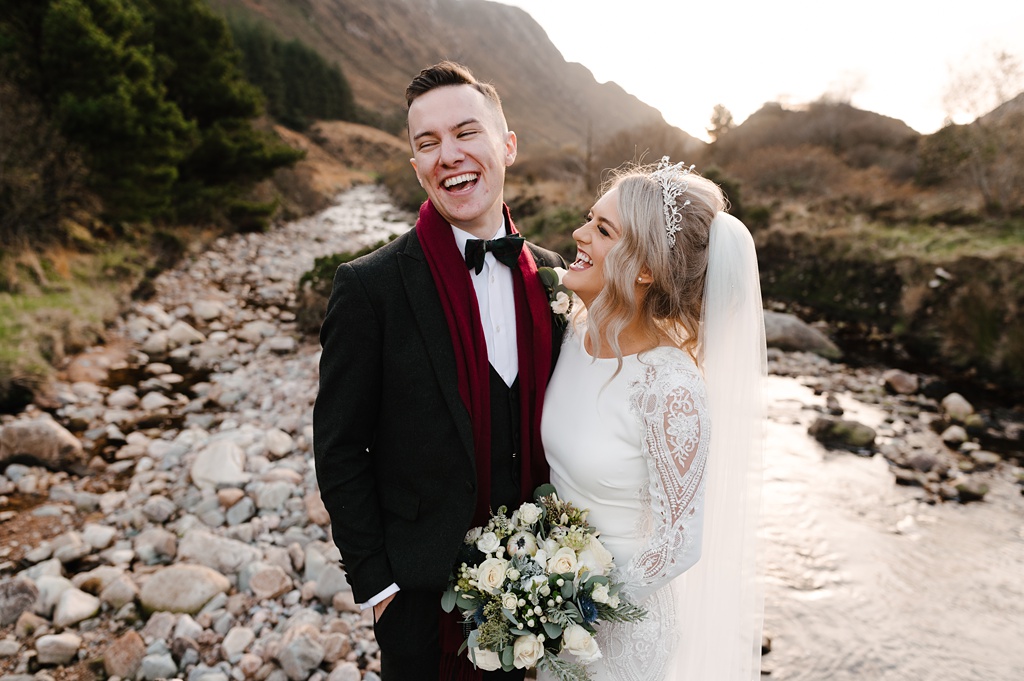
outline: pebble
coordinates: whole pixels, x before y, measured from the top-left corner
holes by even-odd
[[[163,568],[149,577],[140,590],[140,600],[143,608],[149,611],[159,611],[196,613],[217,593],[228,592],[231,583],[225,576],[210,568],[199,565],[180,564]]]
[[[82,642],[82,638],[72,633],[62,633],[60,634],[45,635],[37,639],[35,644],[38,662],[43,665],[66,665],[75,657]]]
[[[53,621],[56,626],[66,628],[90,618],[98,614],[101,604],[100,599],[79,589],[72,587],[62,593],[54,610]]]

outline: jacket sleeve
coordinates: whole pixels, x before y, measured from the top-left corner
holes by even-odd
[[[320,337],[322,348],[318,393],[313,412],[315,466],[320,493],[331,520],[333,538],[340,551],[344,568],[356,602],[364,602],[394,582],[384,543],[384,534],[377,492],[378,486],[377,473],[370,452],[379,412],[382,374],[382,350],[380,321],[357,271],[347,263],[338,268]]]
[[[623,568],[619,576],[624,583],[624,592],[638,603],[698,562],[701,552],[705,480],[704,475],[710,443],[710,422],[702,379],[694,373],[673,365],[647,366],[632,394],[632,410],[642,424],[642,450],[649,471],[650,530],[644,543]]]

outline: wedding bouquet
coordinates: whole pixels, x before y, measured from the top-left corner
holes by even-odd
[[[619,597],[620,585],[608,577],[615,563],[586,520],[588,512],[559,499],[553,485],[542,485],[534,494],[535,503],[524,503],[508,517],[506,507],[500,507],[486,526],[473,528],[467,535],[441,605],[449,613],[458,607],[469,634],[463,648],[477,667],[488,670],[538,667],[549,671],[562,681],[583,681],[591,679],[584,666],[602,656],[594,636],[597,623],[642,620],[647,611]],[[563,649],[575,657],[576,661],[558,656]]]

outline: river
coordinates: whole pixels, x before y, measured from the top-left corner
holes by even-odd
[[[773,679],[788,681],[858,680],[879,681],[1007,681],[1024,678],[1024,500],[1019,487],[1003,477],[995,479],[985,502],[967,505],[949,502],[931,505],[920,500],[920,488],[895,486],[888,464],[879,454],[870,458],[828,451],[806,434],[823,400],[797,379],[772,376],[768,384],[770,415],[766,443],[766,473],[763,493],[764,545],[766,556],[766,631],[773,639],[773,650],[763,660]],[[886,418],[883,410],[840,397],[847,416],[876,427]]]

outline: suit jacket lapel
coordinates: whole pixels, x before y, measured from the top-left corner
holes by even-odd
[[[450,334],[432,276],[415,231],[413,231],[404,250],[399,255],[399,267],[408,300],[418,327],[427,348],[431,363],[446,404],[451,412],[467,455],[474,461],[473,431],[469,413],[459,393],[456,364]]]

